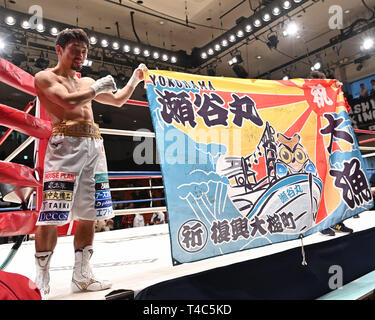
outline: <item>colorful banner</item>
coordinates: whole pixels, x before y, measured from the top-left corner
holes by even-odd
[[[341,89],[337,88],[335,80],[315,80],[296,79],[285,81],[255,80],[211,77],[173,72],[150,70],[147,79],[147,94],[156,136],[156,142],[164,183],[171,241],[173,263],[177,264],[199,260],[224,254],[294,239],[322,230],[372,207],[373,201],[363,162],[348,114]]]

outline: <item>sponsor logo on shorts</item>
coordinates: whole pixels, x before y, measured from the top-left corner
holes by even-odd
[[[41,212],[40,212],[38,220],[39,222],[50,221],[65,221],[68,219],[69,215],[69,211],[43,211]]]
[[[62,181],[70,181],[74,182],[76,177],[74,173],[58,171],[48,171],[50,172],[46,172],[44,176],[44,181],[49,181],[53,180]]]
[[[110,190],[105,190],[101,191],[96,191],[95,194],[95,199],[96,201],[101,200],[106,200],[111,199],[111,195]]]
[[[99,174],[95,174],[95,181],[96,183],[103,182],[108,182],[108,174],[106,173],[103,173]]]
[[[101,217],[110,215],[114,212],[113,211],[112,207],[107,207],[109,208],[97,209],[97,217]]]
[[[42,210],[45,211],[53,209],[54,210],[70,210],[70,202],[62,201],[43,201],[42,206]]]
[[[109,182],[102,182],[100,183],[96,183],[95,186],[95,190],[105,190],[109,189]]]
[[[44,191],[43,194],[43,201],[48,200],[61,200],[72,201],[73,192],[69,191]]]
[[[95,203],[95,208],[97,209],[104,208],[112,206],[112,202],[111,199],[107,199],[109,200],[97,201]]]
[[[44,185],[43,189],[44,191],[51,190],[62,190],[62,191],[66,190],[73,191],[74,187],[74,182],[66,181],[47,181],[49,182],[45,182]]]

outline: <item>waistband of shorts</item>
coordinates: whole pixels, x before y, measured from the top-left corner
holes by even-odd
[[[100,132],[99,125],[91,121],[75,120],[67,120],[69,121],[64,121],[59,124],[54,126],[52,132],[52,136],[57,136],[61,135],[65,136],[84,137],[88,137],[98,139],[102,139]]]

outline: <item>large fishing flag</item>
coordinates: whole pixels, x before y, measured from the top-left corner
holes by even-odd
[[[357,141],[351,125],[343,95],[335,80],[315,80],[296,79],[285,81],[257,80],[211,77],[173,72],[150,70],[147,79],[147,95],[156,136],[156,143],[164,182],[173,260],[174,264],[190,262],[228,253],[294,239],[322,230],[372,207],[373,201]]]

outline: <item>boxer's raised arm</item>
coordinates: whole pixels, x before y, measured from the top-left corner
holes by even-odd
[[[101,103],[119,107],[123,106],[129,98],[130,98],[139,82],[143,81],[145,76],[145,72],[147,72],[147,68],[144,64],[140,64],[137,69],[134,70],[132,76],[128,82],[125,87],[115,93],[103,93],[96,96],[94,100],[95,100]]]

